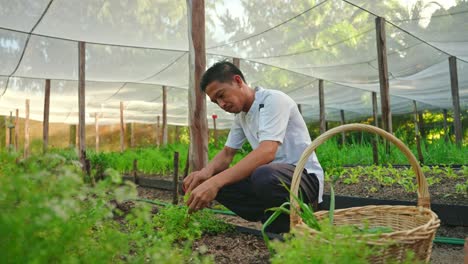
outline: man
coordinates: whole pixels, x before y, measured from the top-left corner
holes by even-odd
[[[266,221],[272,212],[266,210],[280,205],[289,199],[289,193],[281,183],[290,185],[296,164],[304,150],[311,142],[306,125],[294,101],[281,91],[269,90],[258,87],[252,89],[248,86],[242,73],[234,64],[223,61],[215,64],[204,73],[200,85],[201,89],[210,97],[211,101],[226,111],[235,114],[234,122],[231,128],[225,147],[202,170],[193,172],[186,177],[183,183],[185,191],[190,194],[187,204],[190,211],[196,211],[208,206],[211,201],[215,199],[244,219],[251,221]],[[308,203],[321,202],[323,190],[323,171],[314,152],[309,159],[302,174],[301,193],[304,201]],[[271,232],[280,233],[289,231],[289,216],[283,214],[266,230]],[[246,138],[254,150],[233,166],[229,167],[237,150],[241,148]]]

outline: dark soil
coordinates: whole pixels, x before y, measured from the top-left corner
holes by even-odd
[[[389,185],[380,184],[377,180],[368,178],[364,175],[359,178],[359,182],[352,184],[347,184],[341,179],[337,181],[334,187],[335,195],[349,196],[370,198],[394,200],[412,201],[417,202],[417,192],[408,192],[402,186],[397,184]],[[455,179],[451,179],[441,176],[440,177],[440,182],[429,186],[429,192],[431,199],[431,203],[457,205],[468,205],[468,193],[464,194],[456,193],[455,188],[456,184],[462,184],[466,181],[466,177]],[[326,182],[324,193],[329,194],[330,190],[330,185]]]
[[[235,232],[215,235],[205,235],[193,245],[193,249],[203,254],[208,254],[212,255],[216,263],[269,263],[269,253],[262,238],[248,234]],[[431,263],[441,264],[442,263],[463,263],[464,254],[462,246],[458,246],[442,244],[434,244],[431,259]],[[138,192],[140,196],[148,199],[154,199],[163,200],[168,202],[172,200],[172,192],[148,188],[138,187]],[[468,237],[468,227],[451,227],[441,226],[438,230],[436,236],[463,238]],[[258,222],[250,222],[235,216],[219,215],[217,216],[232,224],[259,230],[262,224]]]

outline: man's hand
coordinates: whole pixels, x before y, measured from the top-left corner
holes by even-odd
[[[185,193],[189,193],[198,186],[205,181],[211,177],[212,176],[205,171],[207,170],[199,170],[201,171],[196,171],[191,173],[184,179],[183,184],[183,188],[185,192]]]
[[[189,198],[187,202],[187,206],[189,207],[189,213],[200,210],[208,206],[210,202],[214,200],[220,188],[213,180],[207,180],[194,189],[191,193]]]

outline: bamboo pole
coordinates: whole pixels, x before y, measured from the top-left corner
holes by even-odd
[[[320,79],[319,82],[319,101],[320,119],[320,134],[323,134],[326,130],[326,126],[325,107],[325,102],[324,93],[323,80]]]
[[[30,150],[29,146],[30,142],[29,133],[29,124],[30,106],[30,100],[28,99],[26,99],[25,104],[25,122],[24,133],[25,131],[24,140],[24,158],[28,158],[30,154]]]
[[[124,110],[123,102],[121,100],[120,105],[120,150],[122,153],[125,149],[125,132],[123,112]]]
[[[167,88],[166,86],[162,86],[162,102],[163,106],[162,117],[162,144],[163,146],[167,145],[168,136],[167,121]]]
[[[415,100],[413,100],[414,119],[415,133],[416,144],[417,148],[418,158],[421,164],[423,164],[424,163],[424,159],[422,153],[420,139],[420,132],[419,128],[418,115],[417,104]]]
[[[49,122],[50,102],[50,79],[46,79],[45,82],[45,89],[44,102],[43,123],[43,153],[46,153],[48,148],[49,134]]]
[[[388,132],[392,134],[392,119],[390,106],[389,85],[388,69],[386,47],[386,40],[385,19],[381,17],[377,17],[375,20],[376,32],[378,65],[380,86],[381,107],[382,111],[382,128]]]
[[[455,141],[458,147],[462,147],[462,125],[460,115],[459,89],[458,81],[457,62],[457,58],[453,56],[450,56],[449,59],[450,77],[453,108],[454,127],[455,133]]]
[[[208,130],[206,104],[206,96],[199,87],[201,77],[206,68],[205,41],[205,17],[204,0],[187,0],[188,12],[188,21],[189,49],[189,94],[188,98],[189,114],[190,138],[189,162],[191,171],[196,171],[205,167],[208,162],[208,138],[207,134]]]
[[[78,42],[79,72],[78,93],[79,115],[79,122],[78,127],[79,131],[78,135],[79,141],[79,149],[80,161],[82,165],[83,170],[86,171],[86,136],[85,103],[85,67],[86,61],[85,42]]]
[[[4,116],[4,120],[5,134],[5,150],[8,150],[9,142],[8,123],[9,123],[8,118],[7,116]]]

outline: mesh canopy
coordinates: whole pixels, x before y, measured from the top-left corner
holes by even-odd
[[[250,87],[260,86],[285,92],[301,105],[304,117],[308,122],[319,120],[318,81],[324,80],[325,111],[327,120],[340,121],[340,110],[344,111],[348,121],[372,116],[372,92],[376,92],[380,100],[380,91],[376,45],[375,18],[380,16],[385,18],[387,54],[390,89],[391,114],[405,114],[413,112],[413,100],[420,110],[452,109],[451,85],[448,58],[454,55],[457,59],[460,106],[464,112],[468,107],[468,2],[452,0],[390,0],[382,1],[360,0],[232,0],[205,0],[207,67],[217,61],[240,58],[240,66]],[[17,109],[24,118],[25,99],[30,99],[30,118],[41,121],[43,117],[45,79],[51,79],[50,122],[78,124],[78,41],[86,42],[86,123],[93,123],[97,114],[100,124],[120,123],[120,102],[124,102],[124,122],[157,123],[157,116],[162,116],[162,87],[167,86],[167,121],[173,125],[187,125],[189,69],[188,64],[188,29],[186,0],[117,1],[71,0],[0,0],[0,112],[1,116]],[[229,128],[234,117],[207,100],[207,116],[209,127],[213,127],[212,115],[217,114],[217,128]]]

